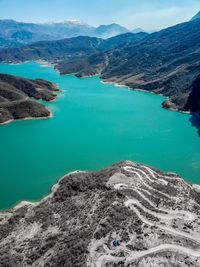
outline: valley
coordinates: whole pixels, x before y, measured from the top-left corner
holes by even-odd
[[[114,0],[72,1],[65,0],[49,1],[23,1],[8,0],[0,2],[2,13],[0,20],[0,147],[1,151],[0,166],[0,267],[200,267],[200,11],[200,4],[197,0],[173,1],[118,1]]]
[[[151,34],[143,33],[127,33],[110,38],[105,40],[100,38],[92,37],[78,37],[49,42],[40,42],[19,48],[5,49],[0,51],[0,61],[7,63],[17,63],[29,60],[45,60],[55,64],[55,68],[59,70],[61,74],[74,74],[78,77],[84,77],[98,75],[106,82],[116,83],[120,85],[125,85],[133,89],[140,89],[153,92],[168,97],[168,101],[163,103],[163,107],[174,110],[183,111],[200,112],[200,103],[199,94],[195,92],[197,85],[199,90],[199,78],[200,48],[199,44],[200,42],[199,35],[200,19],[194,19],[194,20],[171,27]]]
[[[99,77],[95,77],[80,79],[74,76],[68,75],[61,76],[52,68],[32,62],[16,65],[0,64],[0,71],[9,74],[33,80],[38,79],[48,80],[61,89],[56,100],[52,102],[40,101],[53,115],[52,119],[42,120],[33,120],[15,121],[9,124],[0,126],[0,144],[3,157],[1,157],[0,172],[3,178],[0,190],[0,208],[7,208],[22,200],[37,200],[48,193],[50,187],[62,176],[66,173],[77,169],[84,170],[98,170],[116,162],[127,159],[138,162],[143,162],[164,171],[173,171],[193,183],[199,184],[200,160],[200,139],[196,128],[191,126],[190,115],[176,112],[170,112],[160,107],[165,98],[161,96],[146,92],[129,90],[124,87],[116,87],[111,84],[101,84]]]

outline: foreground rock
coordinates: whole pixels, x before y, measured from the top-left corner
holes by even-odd
[[[42,104],[30,99],[31,98],[37,99],[37,100],[41,99],[47,101],[53,101],[56,97],[56,91],[58,91],[54,84],[44,80],[40,79],[33,80],[29,79],[22,78],[11,75],[5,74],[0,74],[0,124],[3,123],[18,119],[31,118],[50,117],[50,112]]]
[[[69,174],[60,180],[58,184],[54,186],[51,194],[38,203],[24,203],[19,205],[12,210],[0,213],[0,266],[53,266],[86,266],[91,267],[112,266],[128,266],[141,267],[156,266],[163,267],[170,266],[175,267],[200,266],[200,194],[198,186],[193,187],[176,175],[171,173],[165,174],[146,166],[133,163],[128,161],[117,164],[98,172],[77,172]]]

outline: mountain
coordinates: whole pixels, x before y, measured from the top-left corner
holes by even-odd
[[[200,18],[192,21],[184,23],[150,34],[142,33],[134,34],[128,33],[105,40],[96,38],[85,37],[81,37],[51,42],[41,42],[18,49],[7,49],[0,51],[0,61],[9,62],[19,62],[27,60],[35,60],[40,59],[53,61],[62,74],[75,73],[79,77],[94,75],[100,75],[104,81],[126,85],[133,89],[142,89],[167,96],[170,99],[163,103],[163,107],[176,110],[187,111],[194,111],[194,107],[188,104],[190,95],[190,104],[196,102],[191,100],[195,94],[192,94],[193,86],[200,73],[200,36],[199,32],[200,26]],[[200,111],[199,107],[195,112]],[[195,108],[198,105],[194,104]]]
[[[0,124],[3,123],[18,119],[30,118],[49,117],[50,113],[45,107],[45,106],[31,99],[32,98],[39,100],[40,99],[47,101],[54,100],[56,96],[55,92],[59,90],[51,83],[47,81],[40,79],[33,80],[27,79],[22,78],[11,75],[5,74],[0,73]]]
[[[107,51],[113,49],[114,49],[131,44],[138,42],[143,39],[147,36],[148,36],[148,34],[144,32],[135,33],[135,34],[129,32],[127,33],[126,33],[109,38],[100,43],[99,49],[103,51]]]
[[[191,19],[192,20],[199,19],[200,17],[200,11]]]
[[[130,33],[125,34],[121,35],[104,40],[99,38],[93,37],[85,37],[83,36],[65,39],[64,40],[39,42],[26,46],[18,48],[8,49],[4,49],[0,51],[0,61],[7,62],[20,62],[28,60],[36,60],[40,59],[45,60],[56,62],[63,62],[66,60],[71,60],[85,56],[93,55],[93,53],[104,52],[120,46],[121,47],[127,45],[131,43],[135,43],[146,37],[149,34],[143,33],[134,34]]]
[[[0,51],[0,61],[13,62],[19,62],[29,60],[36,60],[41,59],[49,61],[57,61],[67,59],[68,57],[70,58],[73,56],[81,56],[91,54],[97,52],[99,46],[103,40],[98,38],[92,37],[76,37],[62,40],[47,42],[49,41],[38,42],[34,44],[27,46],[19,47],[21,48],[5,49]]]
[[[200,24],[200,20],[198,19],[191,22],[183,23],[149,35],[138,43],[129,45],[129,46],[121,49],[117,49],[108,54],[108,62],[106,69],[102,69],[102,78],[108,81],[112,81],[117,83],[124,84],[130,87],[152,91],[156,93],[163,94],[168,97],[175,105],[175,109],[184,110],[193,84],[200,73],[200,36],[199,32]]]
[[[105,39],[118,35],[129,32],[129,30],[125,28],[118,24],[112,23],[114,24],[106,25],[101,25],[97,28],[95,30],[95,36]]]
[[[180,24],[152,34],[150,34],[138,42],[115,48],[109,51],[105,51],[104,58],[104,62],[98,62],[98,66],[103,66],[96,74],[101,74],[101,78],[105,81],[126,85],[133,89],[141,89],[150,91],[167,96],[170,99],[163,103],[163,107],[178,110],[187,110],[199,112],[200,108],[195,108],[188,104],[190,95],[190,105],[194,94],[192,94],[193,86],[200,73],[200,36],[199,32],[200,26],[200,18],[189,22]],[[77,70],[77,76],[90,75],[90,66],[85,67],[81,65]],[[83,59],[89,62],[93,55],[89,55],[87,59]],[[67,73],[70,73],[70,68],[65,64]],[[65,69],[62,67],[62,73],[65,73]],[[76,65],[74,57],[73,67]],[[93,63],[92,70],[96,69]],[[198,100],[193,99],[195,103]],[[197,107],[196,103],[194,106]]]
[[[54,40],[54,37],[46,33],[48,32],[46,28],[42,25],[38,25],[33,23],[29,23],[17,22],[13,20],[0,20],[0,36],[3,38],[8,42],[16,43],[16,47],[18,47],[25,44],[35,42],[42,40]],[[7,46],[5,43],[0,45],[0,48],[7,48]]]
[[[137,43],[148,35],[147,33],[142,33],[134,34],[130,33],[127,33],[120,35],[104,40],[100,40],[98,48],[96,52],[88,55],[82,56],[77,56],[65,58],[65,59],[58,62],[57,63],[56,67],[60,72],[61,74],[65,74],[76,73],[76,76],[79,77],[95,75],[101,75],[101,71],[106,68],[108,61],[107,51],[112,51],[113,49],[125,47],[132,43]],[[1,55],[0,53],[0,57],[1,59]]]
[[[5,48],[14,48],[19,47],[22,45],[16,41],[11,41],[13,40],[6,39],[0,36],[0,49]]]
[[[133,33],[146,32],[141,28],[136,28],[131,31]]]
[[[200,190],[199,186],[191,185],[175,174],[162,172],[141,164],[126,161],[113,165],[99,172],[82,172],[78,171],[64,176],[53,188],[51,194],[39,202],[34,203],[24,202],[17,205],[14,209],[6,211],[0,213],[0,265],[21,267],[30,266],[47,266],[51,267],[60,266],[84,267],[89,266],[136,266],[140,267],[155,266],[200,266],[199,235],[200,228],[199,221]]]
[[[88,36],[93,37],[106,38],[121,34],[129,31],[127,29],[117,24],[106,25],[102,25],[96,28],[89,25],[85,23],[77,21],[70,21],[46,23],[39,23],[41,24],[19,22],[12,20],[0,20],[0,38],[2,38],[6,41],[0,43],[0,49],[4,48],[13,47],[17,47],[36,42],[41,41],[60,40],[58,39],[70,38],[80,36]],[[12,46],[8,44],[12,42]]]
[[[100,74],[102,69],[107,66],[106,59],[107,55],[104,53],[107,51],[112,50],[118,47],[122,48],[132,43],[136,43],[149,35],[146,33],[141,33],[143,32],[135,34],[131,33],[127,33],[110,38],[105,40],[103,39],[92,37],[77,37],[65,39],[64,40],[39,42],[31,45],[18,48],[9,49],[5,49],[0,51],[0,62],[16,63],[28,60],[43,60],[52,62],[57,64],[56,66],[62,74],[71,73],[77,73],[80,69],[84,69],[84,75],[88,75]],[[83,75],[81,72],[79,76]]]
[[[80,36],[95,36],[93,33],[95,29],[95,27],[93,27],[83,22],[72,20],[73,21],[68,21],[53,23],[46,23],[38,25],[42,28],[44,28],[47,33],[52,36],[52,39],[56,40],[60,39],[69,38]],[[43,41],[49,39],[39,39]]]

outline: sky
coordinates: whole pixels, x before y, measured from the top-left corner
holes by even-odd
[[[102,24],[118,23],[130,29],[133,29],[139,27],[148,30],[155,30],[168,27],[190,19],[196,13],[200,10],[200,0],[0,0],[0,19],[12,19],[25,22],[46,22],[70,20],[73,19],[82,21],[94,26]]]

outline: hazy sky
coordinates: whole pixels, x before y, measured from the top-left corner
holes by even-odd
[[[200,10],[200,0],[0,0],[0,18],[3,19],[8,18],[20,21],[31,22],[64,21],[62,20],[74,19],[84,21],[92,25],[107,24],[114,22],[119,23],[131,29],[137,27],[141,27],[148,30],[163,28],[169,26],[188,20],[196,13]]]

